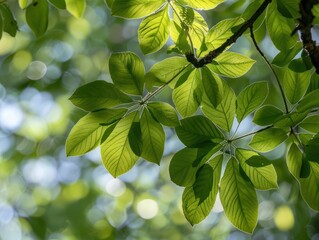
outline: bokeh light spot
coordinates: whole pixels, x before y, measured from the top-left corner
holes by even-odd
[[[126,188],[125,184],[120,180],[118,179],[111,179],[107,182],[106,187],[106,192],[115,197],[119,197],[120,196],[125,192]]]
[[[145,219],[151,219],[155,217],[158,213],[159,208],[157,202],[151,199],[143,199],[145,200],[141,200],[137,205],[137,211],[140,216]]]
[[[279,206],[281,207],[277,208],[274,214],[274,221],[278,229],[282,231],[287,231],[293,228],[294,224],[294,216],[292,211],[290,207],[288,206]]]
[[[21,72],[27,69],[27,68],[32,60],[32,55],[27,51],[18,51],[14,56],[12,60],[12,65],[16,70]]]
[[[34,61],[29,64],[27,72],[27,77],[32,80],[38,80],[44,77],[47,71],[47,67],[43,62],[39,61]]]

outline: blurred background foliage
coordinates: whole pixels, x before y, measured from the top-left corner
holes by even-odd
[[[273,159],[279,179],[279,189],[265,192],[259,191],[259,222],[254,234],[250,236],[235,229],[228,221],[218,200],[210,216],[204,222],[192,228],[182,214],[181,202],[182,190],[170,181],[168,173],[168,164],[172,154],[182,147],[171,128],[166,129],[165,157],[160,167],[153,164],[142,161],[128,173],[115,180],[102,166],[98,148],[83,156],[66,158],[64,145],[68,132],[74,124],[85,113],[72,106],[68,99],[76,88],[86,83],[99,79],[111,81],[108,68],[108,58],[112,52],[133,51],[143,58],[147,71],[153,64],[168,56],[164,50],[151,55],[143,56],[137,41],[137,30],[140,20],[128,21],[112,17],[104,2],[100,0],[90,0],[88,4],[83,18],[77,19],[64,10],[57,10],[50,5],[49,29],[44,36],[37,40],[26,24],[24,13],[15,1],[7,1],[17,18],[19,31],[14,39],[5,32],[0,42],[0,239],[6,240],[53,239],[59,240],[88,239],[164,239],[265,239],[304,239],[319,240],[319,216],[306,205],[299,195],[299,186],[289,173],[284,162],[284,145],[267,155]],[[233,47],[233,51],[243,53],[257,60],[251,71],[240,79],[227,79],[237,93],[248,83],[258,80],[266,80],[272,82],[271,74],[248,38],[242,36]],[[215,10],[202,12],[210,27],[223,19],[238,16],[243,12],[249,1],[233,0],[218,6]],[[257,32],[257,38],[269,59],[273,58],[277,52],[265,34],[265,28],[263,24]],[[171,102],[169,88],[157,97],[161,100]],[[272,93],[267,101],[279,104],[280,100]],[[251,128],[249,119],[241,131],[247,133]]]

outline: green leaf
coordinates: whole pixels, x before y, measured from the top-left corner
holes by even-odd
[[[205,115],[213,122],[224,130],[228,132],[231,130],[233,122],[235,116],[236,106],[236,96],[232,89],[225,83],[223,84],[224,91],[222,100],[219,105],[215,108],[205,96],[203,96],[202,103],[202,109]]]
[[[239,161],[241,166],[245,173],[249,178],[255,188],[262,190],[267,190],[271,189],[278,188],[277,181],[277,175],[274,167],[269,160],[255,152],[250,150],[243,149],[237,148],[236,151],[236,157]]]
[[[129,132],[129,143],[131,148],[135,155],[140,156],[141,156],[143,148],[142,135],[141,129],[141,125],[139,121],[135,120],[132,124],[132,125]]]
[[[222,134],[214,124],[206,117],[201,115],[196,115],[198,116],[189,117],[181,120],[181,126],[175,128],[177,135],[182,142],[184,144],[189,147],[195,147],[202,146],[206,143],[218,143],[222,142],[224,138]]]
[[[147,105],[148,108],[155,119],[160,123],[166,126],[173,127],[179,126],[180,124],[177,114],[175,110],[170,104],[163,102],[149,102]]]
[[[287,139],[288,138],[287,134],[284,130],[277,128],[269,128],[269,129],[256,133],[249,144],[252,148],[260,152],[267,152],[272,150]]]
[[[132,112],[124,118],[120,120],[116,126],[109,136],[101,145],[101,154],[104,165],[109,172],[112,176],[116,177],[126,172],[132,168],[135,164],[138,159],[138,157],[133,151],[130,145],[129,137],[129,133],[132,126],[138,117],[138,112]]]
[[[287,50],[279,52],[275,57],[272,62],[272,64],[277,66],[279,67],[283,67],[290,63],[293,59],[302,49],[302,44],[301,42],[297,42],[293,47]]]
[[[223,75],[227,77],[236,78],[241,76],[248,72],[252,66],[255,62],[254,60],[250,59],[250,58],[240,54],[232,52],[223,52],[223,53],[216,57],[212,63],[208,64],[207,65],[208,68],[215,73]]]
[[[218,75],[212,73],[207,67],[203,67],[201,70],[201,74],[203,86],[207,97],[212,105],[216,108],[222,100],[223,96],[224,89],[223,88],[223,84],[222,80],[218,77]]]
[[[226,19],[221,21],[211,28],[205,37],[205,43],[207,47],[206,51],[201,52],[201,56],[206,54],[210,51],[216,49],[222,45],[226,40],[234,34],[234,29],[245,21],[241,18],[233,18],[231,19]]]
[[[112,8],[113,2],[116,0],[105,0],[106,3],[109,8]]]
[[[19,5],[21,9],[25,9],[29,4],[30,0],[19,0]]]
[[[0,11],[0,41],[1,39],[3,34],[4,22]]]
[[[295,23],[294,19],[289,19],[283,16],[278,12],[277,7],[277,1],[272,1],[272,2],[268,7],[266,21],[267,28],[271,39],[278,50],[283,51],[285,51],[293,47],[296,43],[298,38],[297,34],[291,35],[291,34],[295,28]]]
[[[165,135],[162,125],[156,121],[155,120],[147,109],[144,109],[140,122],[141,124],[141,128],[143,147],[141,157],[142,157],[147,160],[154,163],[159,164],[163,154],[164,149]]]
[[[75,124],[70,133],[66,141],[66,152],[68,156],[82,155],[90,151],[99,145],[102,137],[105,131],[110,125],[102,125],[106,123],[110,123],[110,124],[119,119],[124,115],[127,110],[125,109],[105,109],[100,111],[87,114],[87,115],[82,118]]]
[[[185,73],[186,69],[191,64],[183,57],[170,57],[172,58],[167,58],[162,61],[157,63],[152,66],[150,70],[145,76],[146,86],[148,90],[151,90],[153,86],[159,86],[165,84],[169,84],[169,86],[173,88],[174,87],[176,82],[183,73]]]
[[[225,1],[226,0],[177,0],[177,2],[185,6],[187,6],[200,10],[207,10],[215,8],[216,6]]]
[[[206,22],[202,15],[198,12],[190,8],[181,6],[177,4],[173,4],[174,7],[173,18],[175,29],[172,26],[171,33],[171,37],[173,41],[177,44],[181,34],[185,34],[186,39],[188,42],[189,46],[193,46],[195,48],[200,49],[204,39],[208,31],[208,27]],[[188,39],[191,38],[191,42],[190,39]],[[181,22],[182,19],[182,24]]]
[[[73,15],[74,16],[78,18],[82,17],[83,14],[85,10],[86,6],[86,0],[65,0],[66,7],[67,11]]]
[[[37,37],[39,37],[43,35],[46,31],[48,26],[48,19],[49,9],[48,4],[46,0],[33,0],[32,4],[29,5],[26,9],[26,19],[27,23]]]
[[[121,90],[129,94],[142,95],[144,86],[144,66],[142,60],[138,56],[131,52],[124,52],[122,53],[115,53],[111,55],[109,62],[109,70],[113,81],[116,86]]]
[[[319,132],[319,115],[312,115],[304,119],[300,125],[299,126],[308,131],[316,133]]]
[[[268,93],[268,86],[267,82],[257,82],[252,84],[247,87],[238,95],[237,100],[237,112],[236,110],[237,118],[239,123],[248,115],[259,107],[260,107],[267,97]]]
[[[292,18],[296,19],[300,17],[299,10],[299,5],[300,1],[298,0],[277,0],[277,8],[281,15],[287,18]]]
[[[294,104],[296,103],[303,97],[307,90],[310,82],[311,76],[314,72],[311,70],[300,73],[293,71],[287,67],[280,69],[280,71],[277,71],[286,96],[290,103]]]
[[[219,155],[212,160],[211,160],[209,164],[204,164],[198,171],[196,175],[196,179],[193,185],[185,188],[182,198],[183,207],[183,211],[186,218],[192,225],[199,223],[204,219],[210,214],[211,210],[214,205],[218,191],[218,187],[222,168],[223,155]]]
[[[185,74],[181,76],[177,83],[173,92],[173,101],[175,105],[177,110],[180,114],[181,116],[186,117],[193,115],[197,110],[200,102],[201,96],[200,80],[200,71],[199,69],[195,69],[190,72],[186,72]]]
[[[319,164],[315,162],[309,162],[309,172],[306,178],[300,178],[302,168],[303,160],[303,154],[299,149],[296,144],[293,143],[290,147],[287,154],[287,165],[289,170],[292,174],[298,181],[300,185],[301,193],[302,197],[311,208],[319,212]]]
[[[70,98],[71,102],[75,105],[87,111],[94,111],[106,108],[112,107],[125,103],[133,102],[131,98],[116,88],[113,84],[100,80],[98,80],[79,87]]]
[[[0,16],[2,24],[1,28],[1,35],[2,34],[2,29],[5,33],[6,31],[10,36],[14,37],[15,36],[17,31],[18,31],[18,27],[17,22],[13,15],[12,11],[10,9],[7,5],[8,4],[1,3],[0,6]],[[0,40],[1,38],[2,35],[0,36]]]
[[[208,161],[210,157],[220,149],[220,147],[216,148],[207,147],[205,148],[187,148],[187,147],[175,153],[172,159],[169,166],[169,171],[171,179],[174,183],[180,186],[192,186],[194,183],[196,178],[196,174],[198,170],[204,163]]]
[[[243,13],[241,17],[247,21],[248,20],[249,20],[261,5],[263,2],[263,0],[255,0],[250,3]],[[263,12],[257,19],[254,23],[253,26],[254,31],[259,30],[257,29],[261,26],[265,19],[265,12]]]
[[[275,127],[282,128],[289,127],[293,127],[297,125],[304,120],[304,119],[307,115],[308,114],[304,112],[298,113],[300,112],[291,112],[291,113],[283,115],[282,117],[278,118],[274,124]]]
[[[141,18],[149,15],[156,11],[156,10],[162,6],[165,1],[166,0],[114,0],[113,4],[112,5],[112,15],[113,15],[125,18]]]
[[[49,2],[57,8],[60,9],[66,9],[66,4],[65,0],[49,0]]]
[[[231,158],[228,163],[223,177],[221,180],[220,189],[220,198],[226,215],[233,225],[242,231],[249,233],[252,233],[257,223],[258,213],[258,202],[255,190],[253,186],[250,182],[245,180],[242,176],[239,171],[239,167],[235,159]]]
[[[319,107],[319,89],[317,89],[309,93],[305,96],[303,98],[299,103],[297,106],[297,111],[300,112],[309,112],[314,108],[315,108]]]
[[[316,162],[319,163],[319,134],[316,134],[304,147],[304,149],[305,155],[308,161]]]
[[[147,17],[142,21],[138,30],[138,38],[141,49],[144,54],[148,54],[160,50],[165,44],[169,37],[170,19],[168,13],[168,4],[163,9],[152,15]]]
[[[278,119],[284,115],[284,114],[281,110],[276,107],[272,105],[265,105],[263,106],[255,112],[253,120],[254,123],[261,126],[265,126],[274,124]]]

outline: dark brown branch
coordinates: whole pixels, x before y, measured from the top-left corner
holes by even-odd
[[[314,16],[312,12],[312,9],[315,4],[319,4],[319,0],[301,0],[299,5],[301,17],[297,20],[299,20],[299,26],[297,27],[301,34],[301,38],[303,43],[303,47],[308,53],[311,59],[312,63],[316,70],[316,73],[319,74],[319,48],[316,43],[317,42],[312,39],[312,36],[311,29],[313,25],[312,25],[314,18]]]
[[[273,0],[265,0],[252,16],[251,18],[244,22],[242,26],[228,39],[219,47],[216,49],[211,51],[201,59],[197,59],[192,53],[186,55],[187,60],[191,63],[197,68],[203,67],[207,64],[212,62],[214,58],[215,58],[219,55],[226,50],[227,47],[236,42],[239,37],[249,28],[252,26],[259,16],[263,13],[266,8],[272,1]]]

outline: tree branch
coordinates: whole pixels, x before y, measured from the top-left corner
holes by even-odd
[[[263,13],[266,8],[272,1],[273,0],[265,0],[252,16],[252,17],[245,22],[243,24],[236,32],[219,47],[216,49],[211,51],[201,59],[197,59],[194,54],[191,53],[186,55],[187,60],[195,66],[193,67],[200,68],[213,61],[213,59],[217,57],[219,55],[226,50],[227,47],[236,42],[239,37],[249,28],[252,26],[259,16]]]
[[[302,42],[303,42],[303,47],[308,53],[311,59],[312,63],[316,70],[316,73],[319,74],[319,48],[316,44],[316,41],[313,40],[312,37],[311,29],[313,25],[312,25],[314,18],[314,16],[312,12],[312,9],[315,4],[319,4],[319,0],[301,0],[299,5],[301,17],[297,20],[299,20],[299,25],[296,29],[300,30]]]

